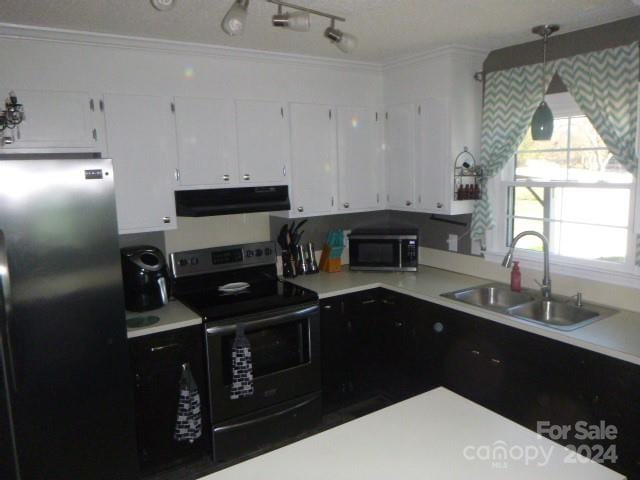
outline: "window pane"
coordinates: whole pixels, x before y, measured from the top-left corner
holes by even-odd
[[[514,220],[513,233],[514,237],[524,231],[532,230],[542,234],[544,234],[543,220],[532,220],[516,218]],[[543,251],[541,240],[533,236],[525,236],[517,243],[517,248],[539,251]]]
[[[561,255],[586,259],[601,260],[621,263],[625,261],[627,244],[627,230],[620,228],[605,227],[567,223],[552,222],[551,229],[553,252]]]
[[[614,160],[608,150],[586,150],[572,151],[570,154],[568,176],[569,180],[585,183],[605,182],[612,183],[633,183],[633,175],[626,171],[620,163]]]
[[[516,179],[533,179],[543,181],[567,181],[567,163],[568,165],[567,151],[560,152],[519,152],[516,157]]]
[[[586,116],[571,117],[571,144],[570,148],[574,149],[577,148],[606,148],[605,144],[589,120]]]
[[[553,188],[551,194],[550,219],[557,220],[603,225],[627,227],[629,220],[630,190],[624,189],[572,188]]]
[[[514,195],[514,202],[512,215],[520,217],[530,217],[543,219],[544,215],[544,188],[538,187],[533,188],[523,187],[511,187],[515,190]]]
[[[560,149],[564,149],[568,148],[568,130],[569,118],[554,118],[554,131],[551,139],[547,141],[533,141],[531,134],[531,130],[530,127],[521,145],[520,150],[537,150]]]

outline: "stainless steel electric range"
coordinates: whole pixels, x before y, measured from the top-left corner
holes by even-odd
[[[173,295],[203,317],[206,343],[214,461],[225,462],[245,456],[310,430],[321,422],[320,336],[318,296],[314,292],[279,280],[277,276],[275,243],[265,242],[174,253],[171,257]],[[231,399],[232,367],[232,346],[240,325],[249,341],[252,360],[254,393],[246,398]]]

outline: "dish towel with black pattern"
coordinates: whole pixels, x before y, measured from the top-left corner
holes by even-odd
[[[182,374],[180,380],[180,388],[176,424],[174,434],[174,439],[179,442],[186,441],[192,443],[202,436],[202,422],[200,397],[195,379],[193,377],[189,364],[185,363],[182,367]]]
[[[244,333],[244,326],[239,324],[236,328],[236,334],[232,348],[232,382],[230,399],[234,400],[253,395],[254,391],[253,380],[253,373],[250,342]]]

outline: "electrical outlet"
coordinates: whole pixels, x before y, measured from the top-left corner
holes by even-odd
[[[447,241],[449,251],[458,252],[458,235],[454,234],[449,234]]]
[[[348,248],[348,237],[351,233],[351,230],[343,230],[343,245]]]

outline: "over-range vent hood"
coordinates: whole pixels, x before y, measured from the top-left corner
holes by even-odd
[[[177,215],[184,217],[199,217],[252,212],[285,211],[290,209],[288,186],[251,187],[175,191]]]

